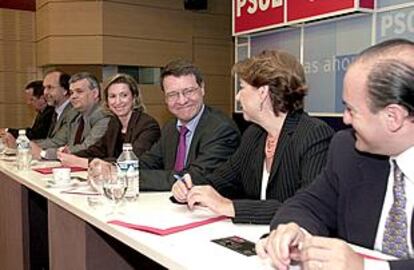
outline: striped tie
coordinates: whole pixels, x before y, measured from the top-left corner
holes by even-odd
[[[408,252],[407,235],[407,218],[405,209],[406,205],[406,200],[405,187],[404,176],[395,161],[393,159],[394,169],[394,182],[393,191],[394,201],[390,210],[386,221],[382,246],[382,250],[384,253],[392,255],[399,258],[408,258],[409,254]]]

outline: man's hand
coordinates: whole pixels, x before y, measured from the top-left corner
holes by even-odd
[[[189,174],[185,174],[182,179],[177,179],[177,180],[172,187],[171,191],[174,197],[177,201],[182,202],[182,203],[187,202],[187,197],[189,190],[193,187],[193,183],[192,182],[191,177]]]
[[[288,224],[283,224],[278,226],[277,229],[273,230],[268,237],[260,240],[256,245],[256,250],[258,254],[261,258],[270,258],[272,262],[277,269],[282,270],[288,270],[290,265],[292,261],[300,261],[300,249],[306,237],[310,236],[302,230],[297,224],[293,223]]]
[[[16,149],[17,145],[16,144],[16,140],[13,136],[13,135],[7,132],[8,133],[4,133],[4,135],[2,137],[4,144],[9,148]]]
[[[342,240],[324,237],[311,236],[306,238],[300,252],[300,260],[302,265],[302,269],[307,270],[328,270],[332,269],[339,270],[345,270],[349,269],[356,270],[363,270],[364,266],[363,257],[357,254],[346,242]]]
[[[194,186],[188,193],[187,200],[189,208],[193,209],[196,204],[198,203],[203,206],[207,207],[215,213],[217,214],[224,215],[230,217],[234,217],[235,213],[234,206],[232,201],[220,195],[213,187],[208,185],[204,186]]]
[[[32,142],[30,143],[31,145],[32,157],[35,159],[40,160],[41,158],[40,153],[42,150],[36,143]]]
[[[58,151],[57,154],[58,159],[60,160],[62,165],[67,166],[77,166],[85,168],[88,168],[88,159],[75,156],[75,155],[62,152]]]

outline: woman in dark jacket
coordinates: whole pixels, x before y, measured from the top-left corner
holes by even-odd
[[[135,154],[139,156],[147,150],[159,139],[160,133],[160,129],[156,120],[144,112],[144,106],[137,83],[132,77],[126,74],[118,74],[109,80],[103,92],[104,104],[114,115],[109,122],[107,131],[103,137],[93,145],[87,149],[74,153],[69,154],[65,153],[59,153],[58,156],[63,165],[75,165],[84,167],[88,167],[88,160],[95,158],[110,160],[114,160],[121,154],[123,143],[131,143]]]
[[[293,55],[279,51],[265,51],[259,55],[245,60],[235,65],[233,70],[240,80],[240,90],[235,98],[241,103],[244,119],[253,123],[243,134],[242,141],[238,149],[229,160],[216,170],[213,174],[205,176],[204,180],[211,184],[202,186],[192,186],[192,180],[188,175],[184,176],[184,181],[177,181],[174,185],[172,190],[176,199],[181,202],[187,202],[190,208],[197,204],[208,207],[215,213],[233,218],[234,223],[255,223],[264,224],[269,223],[274,214],[284,201],[291,197],[300,189],[308,186],[325,165],[328,146],[333,133],[332,129],[323,122],[310,116],[303,110],[305,97],[307,90],[303,68]]]

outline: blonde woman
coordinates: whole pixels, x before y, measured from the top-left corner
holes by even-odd
[[[97,158],[108,160],[114,160],[119,156],[122,151],[122,143],[131,143],[135,154],[139,156],[151,147],[158,139],[160,135],[160,129],[156,120],[144,112],[144,105],[142,101],[138,85],[132,77],[126,74],[117,74],[109,80],[104,89],[103,94],[104,105],[112,112],[115,117],[112,117],[105,135],[96,143],[87,149],[77,152],[71,154],[61,153],[58,156],[64,165],[75,165],[84,167],[88,167],[88,159]]]

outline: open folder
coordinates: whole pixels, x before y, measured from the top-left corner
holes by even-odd
[[[108,223],[117,225],[125,227],[132,229],[143,231],[151,233],[158,235],[163,236],[187,230],[215,222],[227,219],[229,218],[225,216],[217,216],[219,217],[214,217],[199,221],[189,223],[181,225],[165,228],[160,228],[144,225],[134,224],[118,220],[114,220],[108,221]]]
[[[33,170],[42,174],[52,174],[54,168],[70,168],[71,172],[76,172],[87,171],[87,168],[80,167],[76,166],[59,166],[55,167],[51,167],[35,168]]]

